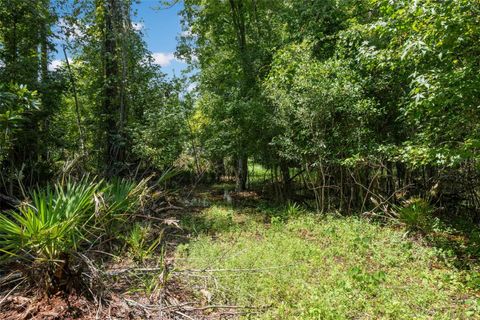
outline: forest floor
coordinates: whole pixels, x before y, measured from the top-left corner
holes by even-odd
[[[239,318],[252,319],[480,319],[480,280],[477,261],[464,262],[457,249],[469,250],[468,242],[462,234],[452,232],[439,233],[445,241],[432,242],[427,236],[408,232],[401,226],[373,221],[363,217],[334,214],[320,215],[304,211],[298,206],[273,205],[255,192],[231,193],[231,198],[225,201],[223,185],[196,193],[194,199],[183,204],[183,210],[166,211],[151,217],[151,221],[162,221],[147,226],[156,235],[163,234],[163,247],[126,252],[121,250],[102,265],[109,277],[108,297],[102,307],[84,298],[76,296],[34,299],[24,294],[11,295],[2,305],[2,319],[235,319]]]
[[[219,202],[180,218],[180,225],[188,240],[176,245],[170,257],[174,278],[190,291],[189,299],[195,298],[196,309],[203,312],[190,315],[195,319],[231,318],[266,319],[480,319],[480,277],[473,264],[462,261],[455,248],[466,244],[465,239],[451,230],[440,235],[450,244],[440,241],[433,242],[426,236],[408,232],[399,225],[386,225],[360,217],[333,215],[321,216],[306,212],[295,206],[272,207],[253,193],[235,196],[230,204]],[[185,299],[180,303],[189,303]]]

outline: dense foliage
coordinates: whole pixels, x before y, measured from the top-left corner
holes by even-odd
[[[145,178],[158,174],[157,183],[162,183],[172,176],[170,168],[184,150],[190,104],[182,92],[184,83],[177,79],[169,79],[155,62],[142,37],[142,31],[134,26],[133,0],[84,0],[76,1],[54,0],[0,0],[0,260],[2,277],[8,272],[23,275],[17,286],[27,280],[44,293],[87,289],[96,298],[101,295],[103,281],[91,260],[92,251],[111,251],[113,245],[128,245],[122,234],[129,234],[132,213],[138,213],[142,196],[147,187]],[[145,236],[142,232],[136,240],[143,245],[131,246],[144,255]],[[156,239],[150,250],[156,249],[159,243]],[[149,242],[153,232],[148,232]]]
[[[142,31],[134,28],[132,21],[132,2],[111,0],[99,1],[88,0],[76,1],[19,1],[5,0],[0,3],[0,95],[1,133],[0,155],[2,170],[1,193],[19,197],[22,188],[51,180],[58,173],[67,169],[71,172],[80,173],[87,171],[104,176],[127,175],[138,168],[162,170],[172,165],[183,149],[187,104],[180,101],[181,81],[167,79],[156,64],[142,39]],[[51,66],[54,51],[63,56],[63,60]]]
[[[216,178],[234,173],[238,190],[247,189],[249,162],[260,163],[269,170],[276,196],[283,199],[295,197],[295,188],[314,196],[318,211],[335,208],[351,210],[378,208],[378,204],[402,202],[412,196],[420,196],[441,207],[460,209],[478,209],[479,104],[479,3],[475,1],[392,1],[375,0],[318,2],[238,0],[220,1],[186,0],[182,12],[184,33],[179,37],[177,55],[190,64],[194,91],[186,90],[188,84],[177,79],[168,80],[155,64],[142,39],[142,31],[132,27],[132,1],[38,1],[31,7],[23,1],[4,0],[0,14],[1,144],[2,194],[16,196],[29,186],[51,180],[60,170],[79,173],[86,171],[108,177],[164,169],[174,165],[190,171],[200,178],[211,170]],[[65,62],[54,71],[47,68],[54,49],[64,51]],[[30,31],[33,20],[40,27]],[[60,38],[63,48],[53,44]]]
[[[479,86],[478,67],[480,62],[478,52],[480,6],[478,1],[391,1],[375,0],[353,1],[278,1],[273,5],[267,1],[212,1],[188,0],[183,13],[185,29],[189,31],[179,44],[179,54],[189,58],[199,68],[196,113],[202,124],[198,138],[211,162],[218,162],[218,158],[260,162],[272,171],[273,182],[282,184],[278,196],[291,196],[293,177],[303,177],[302,181],[315,196],[318,210],[322,211],[328,208],[353,209],[378,208],[382,205],[404,200],[414,194],[428,199],[440,207],[450,206],[456,210],[478,209]],[[238,161],[236,168],[237,181],[242,180],[242,161]]]

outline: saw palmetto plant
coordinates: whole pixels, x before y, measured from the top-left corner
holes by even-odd
[[[21,204],[17,209],[8,211],[0,214],[0,250],[3,263],[20,262],[22,272],[31,280],[38,281],[39,275],[48,290],[54,289],[66,282],[68,277],[79,274],[71,270],[80,268],[71,266],[78,252],[82,252],[93,246],[106,232],[119,215],[121,220],[138,205],[140,196],[145,188],[145,181],[136,183],[125,180],[114,181],[110,183],[86,178],[79,181],[69,181],[56,184],[52,187],[36,190],[31,193],[30,200]]]

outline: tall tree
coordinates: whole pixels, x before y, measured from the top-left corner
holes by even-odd
[[[16,132],[15,141],[6,160],[4,173],[11,177],[16,176],[16,180],[28,185],[47,178],[51,172],[50,167],[49,147],[54,146],[50,139],[48,123],[59,104],[54,96],[60,89],[55,82],[48,69],[48,65],[52,48],[52,26],[55,21],[55,14],[49,0],[31,1],[1,0],[0,5],[0,59],[2,63],[0,67],[0,81],[4,84],[12,84],[12,90],[16,92],[15,85],[23,85],[29,90],[39,92],[40,104],[37,111],[23,115],[29,120],[23,123],[23,130]],[[38,27],[32,29],[33,25]]]
[[[193,0],[185,2],[185,9],[183,13],[185,30],[189,31],[179,46],[178,53],[188,60],[196,62],[202,71],[198,77],[199,83],[198,89],[201,96],[198,105],[205,117],[211,119],[205,127],[207,133],[205,143],[210,146],[213,161],[217,163],[219,158],[231,158],[235,164],[237,190],[245,190],[248,172],[248,158],[252,156],[259,150],[265,148],[270,135],[267,123],[269,108],[259,89],[261,80],[266,75],[271,57],[270,49],[280,42],[273,19],[274,9],[283,5],[281,3],[251,0],[247,1],[230,0],[226,1],[203,1]]]
[[[116,0],[104,0],[104,24],[103,28],[104,46],[104,79],[103,112],[105,120],[106,137],[105,158],[106,169],[107,175],[113,175],[119,171],[118,166],[124,162],[126,157],[126,140],[124,134],[124,126],[126,106],[123,97],[124,72],[122,72],[124,52],[125,48],[121,46],[121,39],[125,34],[125,19],[130,20],[125,15],[123,2]]]

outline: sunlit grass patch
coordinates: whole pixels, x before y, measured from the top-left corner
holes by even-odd
[[[230,208],[217,206],[206,210],[195,222],[202,222],[193,229],[191,220],[185,225],[197,235],[195,240],[178,248],[179,269],[208,270],[202,273],[207,277],[193,277],[189,280],[197,291],[206,290],[211,293],[214,303],[258,307],[260,311],[252,317],[270,319],[380,319],[450,319],[475,318],[479,301],[461,284],[459,272],[453,268],[437,249],[426,247],[406,239],[402,231],[380,226],[359,218],[321,218],[308,214],[302,214],[292,219],[278,219],[266,217],[260,212],[234,210]]]
[[[263,183],[265,180],[269,178],[270,174],[270,170],[262,165],[261,164],[250,161],[248,164],[249,178],[249,182],[253,184],[259,183]]]

